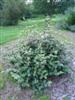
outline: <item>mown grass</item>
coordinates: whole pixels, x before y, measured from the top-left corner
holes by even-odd
[[[0,26],[0,44],[3,44],[12,40],[20,37],[24,35],[27,36],[25,35],[29,35],[27,34],[32,32],[30,31],[35,31],[35,30],[40,32],[43,31],[44,18],[42,19],[38,18],[40,19],[31,19],[24,21],[20,21],[18,25],[14,26],[10,26],[4,27]]]
[[[1,27],[0,28],[0,44],[3,44],[11,41],[15,39],[20,38],[23,36],[28,36],[26,35],[32,34],[32,30],[34,33],[38,32],[39,33],[43,32],[44,28],[45,30],[46,24],[45,26],[46,23],[45,18],[37,18],[33,19],[29,19],[25,21],[19,21],[19,24],[16,26]],[[61,15],[56,15],[58,16],[53,16],[50,20],[50,27],[48,31],[50,31],[50,35],[51,33],[52,35],[53,36],[60,41],[67,43],[75,42],[73,38],[68,34],[67,35],[65,30],[61,30],[55,29],[55,27],[54,26],[57,21],[61,19]]]

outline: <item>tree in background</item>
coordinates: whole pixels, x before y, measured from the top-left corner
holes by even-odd
[[[3,25],[16,25],[17,24],[19,19],[23,16],[25,9],[25,0],[8,0],[4,1],[4,2],[2,6],[3,9],[0,11],[1,20],[0,24]]]
[[[44,15],[48,14],[49,8],[49,2],[48,4],[47,0],[34,0],[33,2],[34,8],[34,12],[37,14],[44,14]]]
[[[75,5],[75,0],[33,0],[33,4],[35,13],[38,14],[51,15],[57,13],[63,13],[67,8]]]
[[[0,26],[2,22],[2,12],[4,1],[2,0],[0,0]]]
[[[25,5],[25,9],[23,17],[26,19],[34,17],[33,16],[33,5],[28,3],[28,4]]]
[[[15,25],[17,24],[19,19],[27,18],[36,17],[38,15],[51,15],[59,13],[64,13],[64,12],[67,8],[72,6],[72,8],[75,4],[75,0],[33,0],[33,3],[27,4],[27,0],[0,0],[0,25]]]
[[[75,6],[75,0],[59,0],[61,1],[57,2],[57,12],[61,13],[65,13],[63,12],[68,9],[70,7],[71,7]]]

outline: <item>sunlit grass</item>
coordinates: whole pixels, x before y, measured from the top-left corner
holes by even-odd
[[[39,32],[43,31],[43,29],[44,19],[31,19],[33,20],[20,21],[18,25],[14,26],[12,26],[2,27],[1,25],[0,30],[0,44],[2,44],[12,40],[20,37],[24,35],[26,35],[32,31],[36,31],[35,30]]]

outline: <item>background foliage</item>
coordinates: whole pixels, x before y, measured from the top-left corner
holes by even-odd
[[[39,15],[44,15],[44,16],[48,15],[52,16],[51,15],[60,13],[64,13],[67,8],[75,6],[75,1],[73,0],[58,0],[60,1],[56,0],[33,0],[33,2],[29,4],[25,3],[28,1],[26,0],[0,0],[0,25],[14,25],[18,23],[18,20],[23,19],[21,20],[25,20],[26,17],[26,19],[28,18],[37,17]]]
[[[73,8],[74,7],[70,8],[69,8],[65,11],[65,15],[62,15],[60,20],[57,21],[59,22],[57,22],[59,27],[64,29],[69,30],[73,32],[75,32],[75,7]],[[63,17],[62,18],[62,16],[63,16]]]
[[[35,13],[39,14],[50,15],[57,13],[64,13],[65,10],[69,7],[73,7],[75,5],[75,1],[73,0],[41,0],[37,1],[39,0],[34,0],[33,5],[34,5],[34,9]]]
[[[3,3],[1,3],[1,6],[3,4],[2,8],[0,11],[0,25],[14,25],[18,23],[18,21],[23,15],[25,9],[25,5],[24,0],[4,0],[6,1],[3,0]]]

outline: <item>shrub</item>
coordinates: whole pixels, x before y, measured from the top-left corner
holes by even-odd
[[[66,11],[65,12],[65,16],[62,18],[61,19],[59,22],[59,26],[64,29],[70,30],[75,32],[75,6],[74,8],[70,8]]]
[[[42,90],[46,88],[51,82],[51,80],[49,80],[50,77],[55,76],[59,76],[67,73],[68,71],[68,62],[64,46],[61,44],[56,40],[50,36],[44,36],[40,38],[34,38],[30,40],[29,38],[29,40],[25,45],[23,42],[23,44],[20,48],[16,54],[12,55],[10,62],[14,67],[10,72],[10,73],[15,80],[17,81],[21,88],[25,88],[28,87],[40,92],[40,90]]]
[[[75,25],[75,7],[73,8],[68,8],[68,10],[64,13],[67,15],[67,19],[66,22],[70,25]]]

